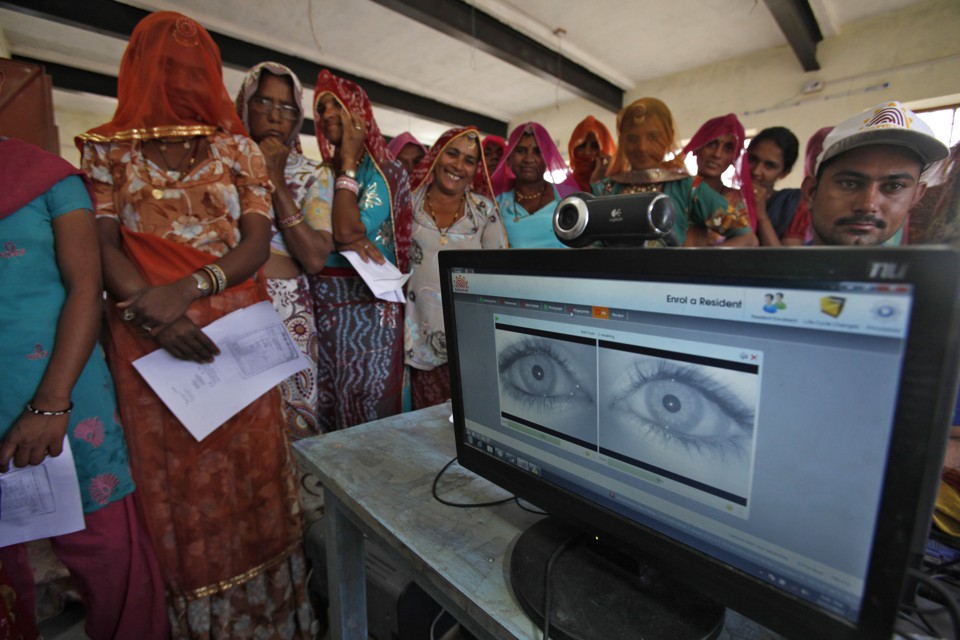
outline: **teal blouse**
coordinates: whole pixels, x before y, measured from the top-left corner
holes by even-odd
[[[0,222],[0,286],[3,302],[0,306],[0,324],[3,328],[0,353],[4,365],[0,370],[0,387],[3,391],[3,400],[0,404],[0,437],[6,436],[28,401],[32,399],[45,371],[54,347],[58,321],[66,296],[56,259],[52,222],[55,218],[77,209],[94,209],[82,181],[78,176],[70,176]],[[67,431],[77,470],[84,512],[90,513],[133,492],[134,484],[130,474],[126,444],[118,421],[114,389],[101,347],[96,345],[72,392],[73,409]]]
[[[365,154],[357,170],[357,181],[359,185],[358,202],[361,220],[365,226],[368,240],[376,246],[386,259],[397,266],[391,211],[392,194],[385,178],[369,154]],[[325,265],[335,267],[350,267],[349,261],[337,252],[331,252]]]

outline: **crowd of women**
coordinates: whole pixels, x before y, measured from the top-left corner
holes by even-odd
[[[656,191],[669,195],[679,213],[674,234],[683,245],[804,244],[810,223],[796,190],[775,189],[797,160],[799,141],[782,126],[759,132],[744,152],[745,129],[733,114],[710,119],[682,149],[674,119],[664,102],[645,97],[621,109],[614,134],[589,116],[571,133],[568,165],[545,128],[533,121],[517,126],[506,141],[468,126],[448,130],[428,149],[407,133],[385,142],[363,89],[324,70],[317,79],[312,107],[322,162],[304,157],[298,141],[306,110],[298,76],[282,65],[266,61],[249,70],[234,101],[223,86],[220,53],[205,29],[185,15],[158,11],[137,25],[121,62],[114,119],[77,137],[82,169],[14,140],[0,140],[0,168],[15,186],[0,196],[0,220],[9,268],[1,270],[5,361],[19,363],[0,372],[11,399],[0,406],[0,469],[37,463],[60,452],[66,435],[76,462],[87,529],[53,539],[54,548],[76,579],[88,609],[87,632],[91,638],[307,638],[314,619],[307,595],[298,475],[289,442],[442,402],[450,397],[437,256],[441,250],[561,247],[552,230],[552,213],[561,199],[575,191],[616,194]],[[132,361],[160,347],[179,359],[209,363],[220,351],[201,329],[224,314],[269,299],[311,365],[257,400],[198,443],[132,368]],[[35,588],[23,544],[0,547],[0,586],[18,597],[0,599],[0,613],[10,637],[37,637],[32,618]],[[390,263],[409,276],[404,305],[374,295],[345,256],[349,251],[365,262]],[[807,145],[808,172],[825,131]],[[697,175],[686,172],[684,158],[696,157]],[[732,165],[732,188],[720,178]],[[100,315],[106,319],[100,348]]]

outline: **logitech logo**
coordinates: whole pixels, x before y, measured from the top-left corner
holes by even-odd
[[[622,212],[620,208],[616,208],[611,211],[610,216],[610,220],[613,222],[618,222],[622,221]]]

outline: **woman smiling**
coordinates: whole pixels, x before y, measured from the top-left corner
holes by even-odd
[[[438,252],[447,249],[501,249],[507,246],[506,235],[497,206],[491,198],[492,194],[476,128],[454,128],[443,134],[415,170],[412,178],[414,215],[411,254],[412,274],[408,282],[405,328],[405,361],[411,368],[413,407],[417,409],[443,402],[451,396],[439,282]]]

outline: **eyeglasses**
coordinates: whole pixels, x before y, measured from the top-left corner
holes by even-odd
[[[268,98],[254,96],[249,101],[249,108],[253,111],[262,114],[271,114],[274,109],[279,109],[280,115],[282,119],[294,121],[299,119],[300,111],[297,107],[276,102]]]

